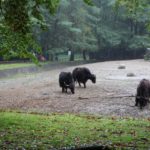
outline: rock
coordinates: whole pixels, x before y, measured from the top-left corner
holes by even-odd
[[[122,64],[118,66],[118,69],[125,69],[126,67],[126,66]]]
[[[127,73],[127,77],[134,77],[136,75],[133,73]]]

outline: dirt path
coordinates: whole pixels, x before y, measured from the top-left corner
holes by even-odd
[[[76,90],[74,95],[61,93],[61,90],[58,84],[58,75],[60,71],[72,71],[74,67],[70,67],[62,69],[44,72],[28,76],[11,79],[0,80],[0,109],[8,109],[25,111],[34,112],[58,112],[81,113],[92,114],[105,115],[122,116],[145,117],[150,117],[150,106],[148,106],[142,110],[136,107],[134,107],[135,101],[133,97],[129,97],[117,98],[117,96],[135,95],[137,85],[142,78],[146,78],[150,79],[150,62],[146,62],[142,60],[133,60],[129,61],[114,61],[97,63],[82,65],[88,67],[97,77],[97,84],[92,84],[89,80],[86,89],[80,88],[76,84]],[[118,70],[118,64],[126,64],[126,69]],[[130,72],[135,73],[136,77],[126,77],[126,74]]]

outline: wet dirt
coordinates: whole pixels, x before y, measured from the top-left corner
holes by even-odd
[[[110,116],[129,117],[142,117],[146,118],[150,117],[150,105],[147,106],[142,110],[135,106],[135,98],[133,97],[136,93],[136,89],[141,79],[145,78],[150,79],[150,63],[143,60],[131,60],[127,61],[115,61],[103,62],[81,65],[89,68],[92,73],[96,74],[97,79],[96,84],[91,83],[91,81],[87,81],[87,88],[80,87],[76,84],[75,94],[71,94],[71,92],[66,93],[62,93],[58,83],[58,76],[61,71],[71,71],[77,66],[71,67],[67,67],[39,73],[10,79],[4,79],[0,80],[0,109],[7,110],[16,110],[25,112],[46,113],[68,113],[89,114]],[[118,66],[122,64],[125,65],[127,69],[118,69]],[[133,77],[127,77],[127,73],[133,73],[136,75]]]

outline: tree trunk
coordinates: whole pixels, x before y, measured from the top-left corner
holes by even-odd
[[[74,52],[75,51],[71,50],[70,61],[74,61]]]
[[[50,61],[54,61],[54,55],[52,54],[50,54]]]
[[[134,24],[134,34],[137,35],[138,35],[138,25],[137,20]]]
[[[87,60],[86,55],[86,51],[84,49],[83,51],[83,60]]]
[[[130,20],[130,28],[131,34],[133,31],[133,22],[134,21]]]

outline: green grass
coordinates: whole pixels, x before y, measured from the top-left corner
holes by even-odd
[[[9,63],[7,64],[0,64],[0,70],[12,69],[17,68],[29,67],[36,66],[36,64],[32,63]],[[40,65],[42,65],[50,63],[51,62],[40,62]]]
[[[14,63],[10,64],[0,64],[0,70],[11,69],[15,68],[19,68],[26,67],[35,66],[35,64],[31,63]]]
[[[133,149],[133,148],[140,149],[146,149],[150,148],[150,121],[142,119],[141,120],[137,119],[127,118],[126,119],[97,117],[89,116],[80,116],[68,114],[41,115],[31,114],[27,114],[11,112],[0,112],[0,149],[39,149],[41,150],[66,147],[75,146],[79,146],[83,144],[93,144],[108,145],[111,147],[123,148],[128,149],[126,148]]]

